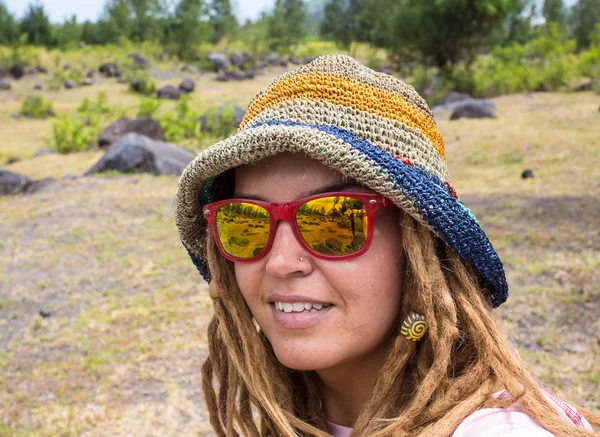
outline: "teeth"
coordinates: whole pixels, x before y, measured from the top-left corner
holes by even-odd
[[[322,309],[330,306],[330,304],[325,304],[305,302],[286,303],[282,302],[275,302],[275,306],[278,311],[289,313],[293,312],[297,313],[304,312],[316,312]]]

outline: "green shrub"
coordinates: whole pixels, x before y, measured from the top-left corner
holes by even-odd
[[[208,109],[205,114],[206,118],[206,130],[216,137],[223,138],[227,137],[236,130],[236,128],[233,123],[234,119],[235,107],[231,104],[225,104],[222,106],[214,106]]]
[[[174,113],[168,113],[163,116],[160,121],[167,141],[171,141],[175,142],[190,138],[199,138],[200,132],[199,112],[191,108],[189,96],[183,96],[177,103]]]
[[[62,67],[54,70],[50,79],[48,83],[50,89],[56,91],[61,89],[64,87],[64,83],[68,80],[72,81],[78,86],[82,86],[85,80],[83,72],[79,69],[75,68],[70,68],[65,71]]]
[[[582,76],[593,78],[600,78],[600,23],[598,23],[590,36],[591,42],[590,49],[584,52],[580,55],[579,72]]]
[[[68,116],[64,116],[57,119],[52,125],[53,135],[51,143],[52,147],[59,153],[65,154],[84,151],[90,148],[97,137],[97,132],[82,119],[75,119]]]
[[[29,116],[37,118],[43,119],[55,116],[55,113],[53,108],[51,102],[45,100],[42,95],[38,94],[33,94],[26,97],[22,104],[20,114],[25,116]]]
[[[496,47],[492,52],[491,57],[479,58],[474,67],[475,95],[489,97],[496,95],[532,91],[557,91],[566,90],[576,77],[578,68],[578,57],[574,54],[576,46],[575,41],[567,39],[562,28],[558,25],[552,23],[546,27],[533,39],[524,45],[516,44],[506,47]]]
[[[158,88],[157,82],[151,77],[149,72],[145,70],[136,69],[126,74],[126,78],[130,83],[130,91],[144,95],[149,96],[154,95]]]
[[[100,132],[112,122],[126,115],[125,110],[109,106],[107,92],[98,92],[96,100],[85,98],[77,109],[78,117],[62,117],[56,120],[53,124],[53,136],[51,140],[51,145],[60,153],[67,153],[80,152],[95,147],[96,141]]]
[[[0,47],[0,66],[7,69],[14,66],[23,68],[32,67],[39,65],[40,57],[40,52],[42,49],[27,44],[27,35],[24,34],[12,43],[10,47]]]
[[[137,117],[153,117],[160,108],[162,104],[162,100],[150,98],[142,99],[138,107]]]

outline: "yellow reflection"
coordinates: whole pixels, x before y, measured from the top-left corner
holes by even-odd
[[[258,205],[242,202],[237,202],[225,205],[218,210],[216,217],[217,228],[220,242],[227,253],[233,256],[241,258],[251,258],[260,254],[264,249],[268,240],[269,232],[269,216],[266,210]]]

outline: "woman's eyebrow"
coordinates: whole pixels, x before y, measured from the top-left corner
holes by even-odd
[[[350,188],[355,188],[361,186],[357,183],[352,181],[347,181],[349,182],[336,183],[321,187],[302,194],[297,198],[302,198],[307,197],[318,194],[337,191],[342,191],[346,190]],[[263,201],[267,201],[263,196],[250,194],[241,193],[237,193],[233,196],[236,198],[250,199]]]

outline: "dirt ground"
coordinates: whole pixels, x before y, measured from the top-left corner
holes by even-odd
[[[63,436],[211,436],[200,387],[199,369],[206,351],[206,330],[212,311],[207,289],[181,245],[175,228],[173,199],[178,179],[140,175],[61,178],[67,172],[81,174],[101,155],[97,152],[68,156],[49,155],[29,160],[30,153],[43,148],[51,123],[10,119],[16,103],[0,102],[0,152],[18,154],[28,159],[5,168],[39,178],[52,175],[61,179],[35,195],[0,198],[0,436]],[[539,94],[498,97],[498,120],[447,122],[447,114],[439,114],[439,124],[446,141],[453,183],[461,197],[478,218],[505,263],[511,292],[509,302],[498,310],[497,317],[529,369],[548,388],[589,409],[600,411],[600,239],[599,230],[600,204],[600,131],[598,94]],[[247,103],[253,93],[236,94],[234,87],[219,91],[211,82],[199,87],[199,95],[214,93],[215,99],[232,97]],[[534,170],[534,179],[521,180],[520,174],[525,167]],[[255,92],[272,78],[265,76],[255,83]],[[65,100],[65,111],[77,107]]]

